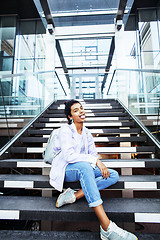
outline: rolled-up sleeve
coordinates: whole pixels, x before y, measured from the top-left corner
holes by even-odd
[[[87,132],[88,144],[88,153],[96,157],[98,157],[97,152],[94,141],[93,137],[88,129],[87,128]]]
[[[93,165],[91,165],[95,168],[98,156],[94,141],[93,137],[88,129],[87,128],[87,132],[88,146],[88,154],[93,156],[93,163],[92,161]]]
[[[77,162],[84,161],[94,164],[96,164],[97,159],[97,155],[96,155],[94,150],[92,150],[93,146],[91,147],[92,143],[91,145],[90,139],[89,142],[90,142],[89,146],[90,150],[89,149],[88,154],[81,154],[76,152],[75,144],[75,139],[72,138],[72,133],[70,129],[68,128],[62,128],[60,132],[59,139],[62,152],[63,157],[65,161],[69,163],[73,163]]]

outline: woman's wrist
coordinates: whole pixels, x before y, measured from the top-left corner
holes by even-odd
[[[96,165],[98,164],[100,160],[98,159],[100,158],[97,158]]]

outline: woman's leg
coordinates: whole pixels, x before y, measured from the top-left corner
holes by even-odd
[[[66,167],[65,176],[65,181],[67,182],[71,182],[80,181],[80,183],[82,188],[83,189],[75,193],[76,198],[78,199],[81,197],[85,196],[90,207],[94,207],[99,205],[102,204],[102,200],[96,183],[94,171],[90,163],[86,162],[79,162],[77,163],[70,164]]]
[[[94,170],[95,178],[98,189],[99,190],[101,190],[106,188],[116,183],[119,179],[119,177],[118,172],[112,169],[108,169],[110,173],[110,177],[109,177],[106,179],[105,179],[101,176],[101,172],[99,168],[97,166]],[[82,189],[81,189],[75,193],[75,195],[77,200],[85,196],[84,195],[84,194]]]
[[[117,182],[119,178],[118,174],[115,170],[110,170],[110,175],[107,179],[103,179],[98,169],[93,170],[93,169],[90,164],[89,164],[85,162],[81,162],[79,163],[69,164],[66,169],[65,181],[80,181],[82,187],[83,188],[76,193],[75,192],[75,197],[77,194],[77,199],[85,195],[86,198],[90,207],[92,207],[95,213],[99,220],[101,226],[100,227],[100,231],[101,239],[106,240],[138,240],[136,236],[120,228],[114,223],[110,221],[106,214],[102,205],[102,202],[99,191],[100,188],[100,190],[109,186]]]
[[[81,189],[79,190],[76,192],[75,191],[75,196],[77,200],[85,196],[83,190]]]
[[[119,179],[119,175],[117,171],[112,169],[110,169],[108,168],[110,175],[111,176],[106,178],[108,179],[106,179],[102,177],[100,169],[97,166],[94,170],[95,177],[97,186],[99,190],[101,190],[109,187],[110,186],[116,184]]]
[[[102,205],[100,205],[98,206],[93,208],[94,211],[99,220],[100,224],[102,227],[104,231],[106,231],[110,223],[110,221],[106,214]]]

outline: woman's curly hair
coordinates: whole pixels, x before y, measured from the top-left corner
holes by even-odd
[[[65,104],[65,108],[64,112],[66,116],[66,117],[68,120],[68,124],[71,124],[72,122],[72,120],[67,116],[71,116],[71,106],[76,103],[82,104],[78,101],[73,99],[71,100],[70,100],[64,103]]]

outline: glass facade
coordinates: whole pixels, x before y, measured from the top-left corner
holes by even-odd
[[[158,9],[149,9],[145,10],[139,10],[138,13],[138,21],[139,34],[141,50],[141,60],[142,68],[153,69],[159,69],[160,61],[160,38],[159,33],[160,29],[159,28]]]
[[[1,72],[6,73],[12,73],[13,69],[13,62],[15,46],[16,27],[16,20],[17,20],[16,16],[0,16],[0,74]]]
[[[82,98],[101,98],[101,88],[107,63],[109,57],[112,37],[98,37],[97,37],[59,40],[61,48],[71,84],[71,88],[69,90],[66,78],[66,73],[64,74],[60,58],[55,50],[55,65],[56,71],[67,93],[71,92],[71,97]],[[47,60],[46,33],[41,20],[22,20],[17,22],[16,16],[11,17],[0,17],[1,29],[1,51],[0,62],[1,71],[17,74],[17,73],[46,71]],[[152,9],[139,9],[137,12],[137,30],[129,32],[122,31],[121,38],[117,37],[119,33],[115,31],[115,52],[110,70],[108,74],[103,95],[105,98],[108,91],[114,70],[119,68],[128,69],[132,67],[132,69],[159,69],[160,60],[159,55],[160,48],[159,23],[159,7]],[[144,72],[139,74],[138,83],[136,79],[130,82],[131,89],[138,88],[137,92],[145,94],[150,92],[154,94],[159,91],[159,76],[152,76]],[[59,3],[55,3],[50,5],[56,9],[51,14],[70,13],[77,11],[88,11],[91,7],[90,3],[86,9],[86,2],[83,7],[82,2],[77,2],[75,7],[71,1],[69,5],[64,5],[60,12]],[[17,83],[8,84],[8,86],[3,87],[4,91],[3,96],[15,94]],[[118,77],[119,81],[123,77],[123,84],[121,80],[122,93],[123,92],[126,79],[125,74],[120,71]],[[25,92],[26,84],[20,82],[21,89]],[[92,6],[92,11],[97,10],[96,0]],[[114,7],[112,10],[117,8],[118,1],[114,1]],[[56,90],[55,97],[62,95]],[[54,83],[58,85],[58,78]],[[117,88],[116,86],[114,89],[114,96]],[[108,9],[106,5],[105,10]]]
[[[112,95],[120,98],[124,104],[125,104],[136,114],[158,114],[158,102],[160,91],[160,76],[159,71],[160,67],[160,42],[159,15],[159,8],[153,8],[151,9],[138,9],[136,18],[137,22],[137,29],[134,31],[127,31],[123,33],[121,37],[117,38],[116,47],[115,49],[116,65],[114,69],[116,69],[114,76],[107,79],[108,81],[105,91]],[[113,83],[110,89],[109,87],[111,82]],[[135,107],[132,106],[135,104]]]
[[[52,1],[50,3],[55,26],[60,29],[61,27],[78,25],[79,27],[80,36],[77,30],[67,37],[67,33],[60,35],[48,45],[48,41],[46,31],[40,19],[30,20],[18,20],[16,16],[7,16],[0,17],[0,70],[3,74],[1,82],[1,109],[6,105],[5,111],[1,110],[2,118],[7,112],[10,116],[29,115],[35,115],[53,99],[76,98],[97,98],[118,97],[135,114],[157,114],[160,89],[160,79],[159,75],[160,65],[160,8],[144,9],[138,9],[135,18],[136,31],[125,31],[122,29],[111,34],[109,29],[98,34],[99,23],[104,25],[105,15],[102,14],[94,16],[94,11],[109,11],[109,2],[103,6],[104,2],[94,1],[94,5],[90,2],[76,1],[70,1],[67,5]],[[113,19],[114,13],[117,9],[118,5],[118,1],[112,1],[112,13],[106,13],[107,18],[106,27],[111,14]],[[54,46],[54,53],[50,48],[58,39],[62,56]],[[83,25],[89,25],[94,23],[92,32],[90,26],[88,35],[85,27],[85,34],[83,35]],[[115,39],[115,50],[111,51],[113,35]],[[5,77],[4,73],[15,74],[15,76]],[[111,64],[107,66],[110,56],[113,54]],[[50,62],[48,55],[49,51],[53,56]],[[101,90],[106,76],[106,82],[102,93]],[[66,69],[62,65],[62,61],[65,61]],[[81,14],[77,18],[76,13]],[[25,109],[24,105],[29,107]],[[97,8],[101,5],[101,9]],[[63,6],[60,10],[60,5]]]
[[[30,20],[18,21],[16,17],[6,17],[0,17],[1,28],[0,29],[0,41],[1,45],[0,58],[1,67],[0,86],[0,117],[2,122],[4,122],[4,129],[7,129],[8,133],[8,137],[10,137],[10,131],[13,135],[13,125],[16,129],[16,124],[10,124],[11,120],[13,122],[18,118],[22,123],[25,118],[26,123],[40,112],[55,99],[60,98],[66,98],[66,93],[62,87],[61,81],[57,79],[54,69],[51,71],[46,70],[47,61],[46,46],[46,32],[40,20]]]
[[[100,38],[96,38],[84,39],[64,40],[60,40],[60,44],[67,67],[69,74],[71,82],[71,92],[72,98],[100,98],[101,94],[101,87],[105,70],[106,64],[106,58],[108,58],[110,47],[111,42],[112,38]],[[56,65],[57,67],[57,62]]]
[[[18,73],[26,71],[36,72],[40,71],[45,70],[45,60],[46,56],[45,51],[46,51],[45,38],[45,31],[40,20],[32,20],[28,21],[21,21],[19,24],[19,34],[17,34],[16,39],[16,49],[15,56],[14,69],[14,73]]]

